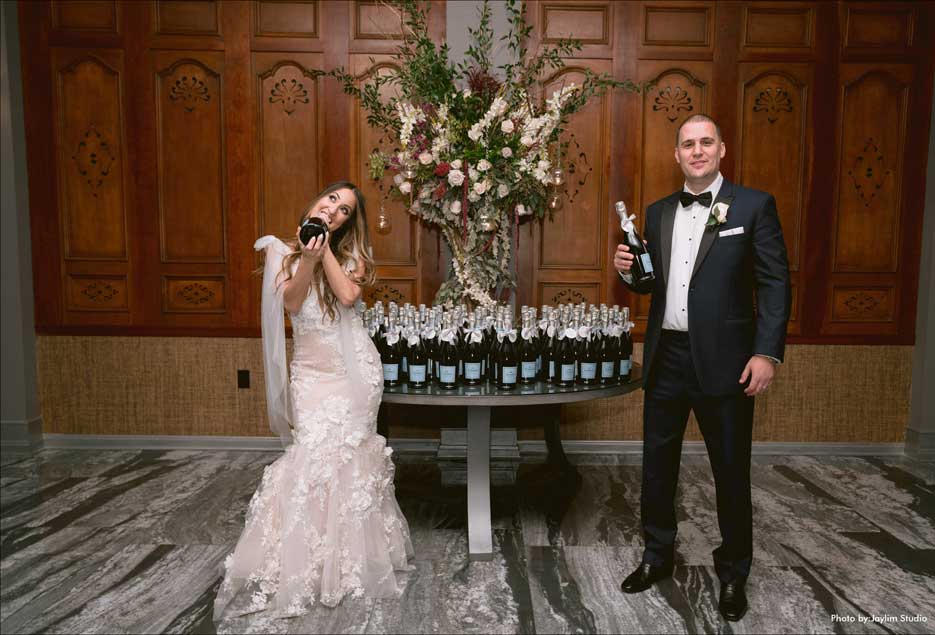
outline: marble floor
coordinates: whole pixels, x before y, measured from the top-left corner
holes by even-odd
[[[680,522],[676,575],[644,594],[624,596],[618,584],[639,559],[639,458],[625,455],[559,475],[532,464],[520,464],[515,484],[495,487],[492,494],[496,553],[492,562],[468,562],[466,550],[465,487],[450,484],[436,463],[401,462],[397,470],[397,497],[411,525],[415,555],[402,598],[386,600],[346,600],[335,609],[318,608],[303,617],[276,620],[260,614],[216,623],[211,612],[220,565],[241,531],[245,509],[265,466],[279,455],[269,452],[45,450],[34,456],[3,455],[0,470],[0,579],[0,631],[5,633],[720,633],[929,633],[935,631],[935,464],[904,457],[754,457],[755,563],[747,588],[751,609],[740,623],[723,622],[716,609],[718,585],[709,554],[719,540],[711,475],[705,456],[684,456],[678,505]]]

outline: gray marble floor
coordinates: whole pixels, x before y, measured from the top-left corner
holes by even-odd
[[[335,609],[318,608],[298,619],[273,619],[260,614],[216,623],[211,612],[221,563],[241,531],[245,509],[264,468],[278,453],[186,451],[45,451],[33,456],[0,456],[0,630],[4,633],[455,633],[930,633],[935,631],[935,464],[904,457],[754,457],[755,561],[747,592],[752,608],[741,622],[725,623],[716,612],[718,585],[709,554],[719,541],[712,480],[706,457],[684,456],[678,504],[679,538],[675,576],[643,594],[625,597],[618,584],[640,558],[639,505],[640,464],[632,460],[578,466],[576,475],[550,472],[539,465],[520,465],[516,484],[493,488],[495,558],[490,562],[468,562],[466,545],[465,488],[448,484],[435,463],[401,463],[397,470],[397,496],[410,523],[416,555],[401,598],[346,600]]]

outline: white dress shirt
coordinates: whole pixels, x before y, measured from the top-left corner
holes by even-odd
[[[691,278],[700,243],[712,208],[706,207],[695,201],[687,208],[678,203],[676,209],[672,235],[671,254],[667,279],[665,312],[663,317],[662,328],[667,330],[688,331],[688,297]],[[684,191],[694,194],[711,193],[713,205],[724,179],[719,172],[716,178],[703,192],[691,192],[686,185]]]

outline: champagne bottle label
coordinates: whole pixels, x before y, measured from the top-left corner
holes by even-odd
[[[536,362],[527,362],[522,362],[522,367],[521,371],[523,379],[530,379],[535,377],[536,373]]]
[[[587,380],[596,379],[596,368],[597,364],[594,362],[581,362],[581,378]]]
[[[383,369],[384,381],[398,381],[399,371],[399,363],[393,363],[391,364],[383,364]]]
[[[426,365],[413,365],[409,367],[410,381],[415,382],[426,382]]]
[[[478,362],[465,362],[464,367],[464,378],[471,380],[479,380],[481,375],[482,369],[482,364]]]
[[[601,367],[601,378],[612,378],[614,371],[614,362],[602,362]]]
[[[620,374],[623,375],[630,373],[631,366],[631,362],[630,358],[625,360],[620,360]]]
[[[504,366],[502,369],[502,376],[504,384],[511,384],[516,383],[517,379],[517,366]]]
[[[561,381],[573,381],[575,377],[575,364],[561,364]]]
[[[456,378],[457,367],[453,365],[439,365],[439,381],[442,383],[454,383]]]
[[[404,373],[408,371],[408,357],[404,356],[401,361],[401,366]]]
[[[653,272],[653,267],[649,253],[644,253],[640,255],[640,259],[643,266],[645,272],[648,274]]]
[[[548,373],[549,379],[553,378],[555,375],[555,364],[554,360],[550,360],[549,363],[549,369]]]

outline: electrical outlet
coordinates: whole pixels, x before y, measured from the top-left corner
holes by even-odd
[[[250,388],[250,374],[249,370],[239,369],[237,371],[237,382],[238,388],[242,389],[246,388]]]

